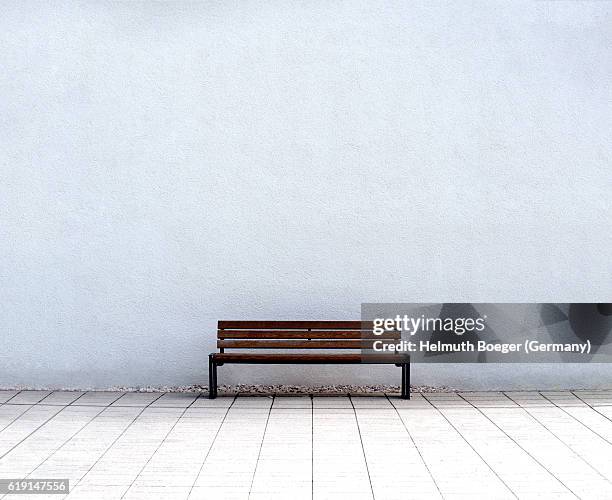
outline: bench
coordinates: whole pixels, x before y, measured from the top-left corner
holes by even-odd
[[[209,354],[209,398],[214,399],[217,395],[217,367],[230,363],[251,364],[362,364],[361,348],[364,344],[361,321],[218,321],[217,346],[219,352]],[[392,363],[401,368],[401,399],[410,399],[410,358],[403,358],[401,363]],[[301,352],[287,353],[286,350],[300,350]],[[381,359],[380,364],[389,364],[388,360],[384,363]],[[345,351],[340,353],[333,350]]]

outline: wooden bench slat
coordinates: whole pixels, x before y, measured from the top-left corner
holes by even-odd
[[[219,340],[216,347],[226,349],[232,348],[249,349],[351,349],[372,348],[372,341],[350,340],[337,340],[339,341],[329,340]]]
[[[246,353],[214,353],[214,360],[222,362],[248,362],[289,363],[310,362],[323,363],[327,362],[350,363],[361,363],[361,358],[360,354],[268,354]]]
[[[222,320],[218,322],[218,329],[285,329],[307,329],[330,330],[360,330],[362,327],[362,321],[329,320],[323,321],[276,321],[272,320],[260,321],[230,320]]]
[[[306,331],[302,330],[298,331],[266,330],[218,330],[218,339],[247,339],[251,338],[256,339],[306,339],[310,338],[315,339],[360,339],[362,335],[360,331],[341,330],[317,331]]]
[[[379,336],[375,336],[370,333],[369,335],[363,335],[366,332],[345,330],[335,331],[292,331],[258,330],[218,330],[218,339],[361,339],[362,335],[366,338],[377,338],[400,339],[400,332],[389,332]]]

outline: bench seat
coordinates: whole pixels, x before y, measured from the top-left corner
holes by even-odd
[[[244,353],[214,353],[213,356],[215,360],[221,363],[225,362],[238,363],[246,363],[250,362],[275,364],[276,363],[311,363],[315,364],[322,363],[336,363],[357,364],[361,363],[361,355],[357,354],[339,354],[335,353],[329,354],[313,354],[309,353],[303,354],[288,354],[284,353],[272,354]]]

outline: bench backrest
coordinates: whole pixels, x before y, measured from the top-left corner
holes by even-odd
[[[360,321],[226,321],[218,321],[217,347],[222,351],[226,349],[361,349],[363,345],[362,338],[364,324]]]

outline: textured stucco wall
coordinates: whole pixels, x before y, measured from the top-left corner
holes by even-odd
[[[612,141],[612,2],[322,2],[31,2],[2,1],[0,31],[0,385],[103,387],[114,385],[206,383],[205,355],[212,349],[216,320],[250,318],[358,318],[362,301],[528,301],[612,301],[611,161]],[[415,366],[413,382],[476,388],[612,386],[611,366],[434,366]],[[222,368],[220,382],[399,382],[395,367]]]

